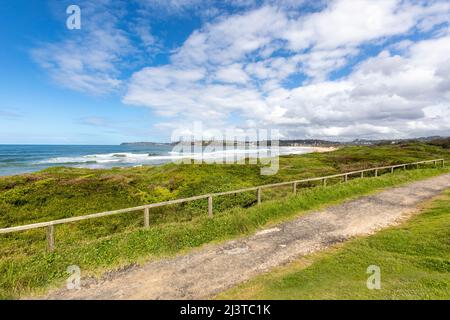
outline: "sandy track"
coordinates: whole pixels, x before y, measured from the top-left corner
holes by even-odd
[[[302,216],[293,220],[259,232],[251,236],[219,245],[207,245],[188,254],[153,262],[125,271],[112,274],[102,280],[85,282],[80,290],[58,290],[51,293],[43,299],[200,299],[210,297],[273,267],[287,263],[300,256],[316,251],[358,235],[368,234],[394,224],[418,210],[418,204],[440,193],[450,186],[450,174],[447,174],[400,187],[389,189],[371,196],[366,196]]]

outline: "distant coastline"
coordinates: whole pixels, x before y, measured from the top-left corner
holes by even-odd
[[[189,145],[200,144],[204,146],[210,145],[211,146],[218,146],[222,145],[231,146],[271,146],[272,142],[270,141],[233,141],[211,140],[202,140],[200,141],[188,141],[166,142],[124,142],[119,145],[122,146],[150,147],[159,146],[174,146],[180,143]],[[305,147],[328,146],[337,146],[343,143],[330,141],[314,139],[303,139],[301,140],[298,139],[294,140],[278,140],[278,146],[295,147]]]
[[[447,142],[450,138],[445,136],[428,136],[426,137],[400,139],[357,139],[350,141],[337,141],[317,139],[282,139],[278,141],[278,146],[295,147],[333,147],[351,145],[369,145],[392,144],[411,142],[430,142],[443,143]],[[224,141],[220,140],[216,141],[212,140],[203,140],[201,141],[188,141],[183,143],[188,144],[201,144],[205,146],[208,145],[222,145],[249,146],[247,145],[255,146],[259,145],[270,146],[272,141]],[[160,146],[174,146],[181,142],[180,141],[174,142],[144,142],[124,142],[119,145],[124,146],[147,147]]]

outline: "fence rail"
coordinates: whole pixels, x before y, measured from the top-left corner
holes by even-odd
[[[270,184],[222,192],[208,194],[173,200],[117,210],[110,211],[56,220],[25,225],[5,228],[0,229],[0,234],[4,234],[47,227],[47,239],[49,251],[53,251],[55,246],[54,243],[54,226],[57,225],[114,215],[119,214],[144,210],[144,227],[149,228],[149,209],[169,205],[205,199],[208,199],[208,216],[213,218],[213,198],[215,197],[252,191],[256,191],[257,195],[257,204],[261,204],[262,189],[292,185],[293,193],[297,193],[297,185],[301,183],[317,181],[322,181],[323,185],[326,185],[328,179],[343,177],[345,183],[348,181],[349,176],[359,174],[362,179],[365,172],[374,172],[374,176],[378,176],[379,171],[390,169],[392,174],[396,168],[401,168],[405,169],[409,166],[416,166],[417,169],[420,164],[433,163],[435,167],[439,164],[444,168],[445,162],[443,158],[423,161],[372,168],[332,175]]]

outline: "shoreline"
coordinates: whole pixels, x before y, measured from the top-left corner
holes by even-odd
[[[89,147],[89,150],[72,150],[68,153],[63,151],[53,149],[51,153],[46,157],[42,157],[38,158],[34,157],[36,152],[36,147],[32,148],[27,155],[28,150],[20,156],[20,160],[16,162],[7,162],[8,158],[8,154],[3,160],[0,157],[0,177],[5,177],[26,174],[31,174],[54,167],[98,169],[126,168],[148,166],[158,166],[170,163],[176,163],[180,160],[190,158],[196,160],[201,160],[205,163],[220,163],[234,154],[234,157],[239,160],[243,157],[265,157],[263,153],[272,148],[268,147],[259,149],[253,148],[238,148],[222,149],[218,148],[209,150],[205,149],[198,153],[189,153],[189,150],[160,149],[149,149],[145,148],[133,149],[111,149],[103,147],[98,149],[94,147]],[[304,145],[300,146],[276,146],[272,151],[271,156],[280,156],[297,155],[317,152],[322,153],[336,150],[337,148],[333,146],[321,146]],[[17,152],[9,155],[9,157],[18,158]]]

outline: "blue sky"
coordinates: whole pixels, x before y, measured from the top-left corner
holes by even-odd
[[[115,144],[126,141],[168,141],[175,130],[189,133],[195,123],[201,122],[206,135],[232,128],[241,130],[277,128],[285,138],[315,138],[345,140],[357,138],[403,138],[428,135],[450,135],[450,3],[446,1],[347,0],[325,1],[201,1],[197,0],[87,1],[18,1],[1,2],[0,19],[0,143],[61,144]],[[81,30],[68,30],[66,9],[72,3],[81,8]]]

